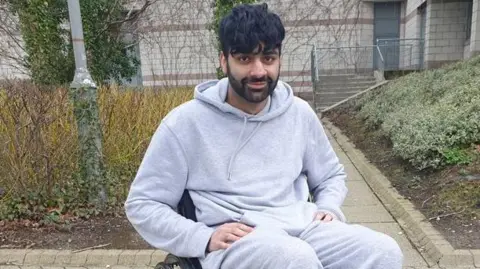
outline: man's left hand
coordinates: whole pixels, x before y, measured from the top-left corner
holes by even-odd
[[[314,220],[319,220],[324,222],[328,222],[333,220],[334,219],[336,218],[332,215],[328,213],[322,212],[317,212],[315,216]]]

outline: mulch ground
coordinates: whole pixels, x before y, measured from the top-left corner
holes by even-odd
[[[22,248],[41,249],[45,248],[50,249],[75,250],[103,245],[107,249],[152,249],[136,232],[124,215],[114,216],[97,217],[87,220],[78,220],[68,225],[46,225],[38,227],[35,223],[27,221],[8,222],[0,221],[0,248]]]

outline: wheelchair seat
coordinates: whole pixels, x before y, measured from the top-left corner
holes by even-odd
[[[179,257],[172,254],[168,254],[164,261],[159,263],[155,267],[155,269],[172,269],[176,268],[183,269],[202,269],[199,260],[196,258]],[[197,220],[195,213],[195,208],[192,200],[189,194],[188,190],[185,190],[179,203],[178,208],[178,213],[188,219],[195,221]]]

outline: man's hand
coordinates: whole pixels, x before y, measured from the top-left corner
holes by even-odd
[[[314,220],[319,220],[324,222],[328,222],[333,220],[334,219],[336,218],[331,214],[323,212],[317,212],[315,216]]]
[[[208,252],[215,251],[221,249],[226,249],[234,242],[253,231],[252,227],[245,225],[241,223],[228,223],[222,225],[218,227],[214,233],[213,233],[208,246]]]

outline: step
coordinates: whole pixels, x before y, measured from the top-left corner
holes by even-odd
[[[361,91],[327,91],[325,92],[319,92],[315,94],[315,98],[327,98],[333,96],[348,96],[356,94]]]
[[[344,81],[320,81],[314,84],[318,87],[341,87],[353,85],[357,86],[361,86],[367,88],[375,84],[376,84],[376,80],[372,79],[374,80],[368,80],[352,81],[348,80]]]
[[[320,75],[316,78],[318,78],[318,81],[327,80],[338,80],[342,81],[345,80],[360,79],[358,80],[370,79],[374,78],[373,71],[370,75],[370,72],[369,74],[361,75],[357,74],[339,75]]]
[[[338,101],[340,101],[356,94],[358,93],[347,93],[345,94],[334,94],[326,96],[327,95],[321,96],[315,95],[315,104],[328,103]]]
[[[369,88],[371,86],[367,87],[363,87],[362,86],[358,87],[332,87],[316,88],[315,91],[316,94],[341,92],[355,92],[362,91]]]
[[[343,100],[354,95],[355,94],[351,94],[349,95],[341,96],[337,95],[333,95],[328,97],[317,98],[317,96],[315,100],[315,105],[320,106],[327,104],[333,104]]]

